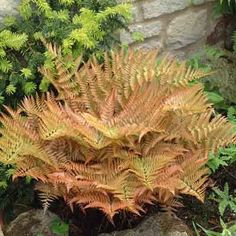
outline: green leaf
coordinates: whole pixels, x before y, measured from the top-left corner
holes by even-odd
[[[19,7],[19,11],[21,16],[25,19],[27,20],[28,19],[32,16],[32,9],[29,1],[22,1]]]
[[[220,223],[223,229],[227,229],[227,225],[225,223],[222,219],[221,217],[220,219]]]
[[[1,59],[0,57],[0,71],[4,72],[5,73],[9,72],[12,68],[13,67],[11,62],[6,59]]]
[[[36,89],[36,84],[33,82],[29,82],[25,83],[24,87],[24,91],[26,95],[29,95],[33,93]]]
[[[198,231],[195,223],[193,222],[192,222],[194,230],[196,234],[196,236],[200,236],[200,235]]]
[[[214,173],[222,166],[228,166],[228,163],[231,161],[232,157],[228,155],[222,156],[224,155],[220,155],[224,153],[219,152],[219,153],[218,155],[215,155],[212,153],[209,154],[209,159],[207,164],[211,171]]]
[[[23,68],[21,71],[23,76],[26,78],[30,78],[32,75],[32,73],[30,69],[28,68]]]
[[[63,235],[68,234],[69,230],[69,225],[62,221],[60,220],[62,219],[55,219],[52,223],[51,230],[52,228],[52,232],[61,236],[65,236]]]
[[[206,233],[207,236],[222,236],[221,233],[216,232],[214,231],[208,230],[202,227],[201,225],[197,224],[203,231],[205,233]]]
[[[21,49],[24,44],[25,44],[28,39],[28,38],[27,34],[24,33],[20,34],[14,33],[9,30],[4,30],[0,32],[0,43],[1,47],[6,48],[11,48],[17,50]]]
[[[8,16],[4,18],[4,25],[7,27],[9,27],[15,24],[16,22],[16,17],[12,16]]]
[[[228,183],[225,183],[224,188],[224,192],[227,197],[229,194],[229,187]]]
[[[220,49],[215,47],[206,46],[205,49],[205,53],[206,51],[207,56],[214,58],[212,59],[217,59],[223,56],[224,56],[224,54],[223,50]]]
[[[230,201],[229,204],[230,207],[235,214],[236,212],[236,203],[232,201]]]
[[[5,99],[4,96],[2,96],[1,92],[0,95],[0,104],[3,104]]]
[[[226,200],[224,200],[220,202],[218,208],[221,216],[223,216],[224,213],[227,206],[228,206],[229,202]]]
[[[1,182],[0,180],[0,189],[6,189],[8,185],[7,181],[6,180],[2,180]]]
[[[231,236],[235,236],[236,230],[236,224],[233,224],[229,229],[230,232],[235,233]]]
[[[224,199],[229,197],[227,196],[226,196],[224,192],[217,188],[213,188],[214,192],[221,198]]]
[[[215,104],[217,104],[225,100],[224,99],[221,95],[220,95],[214,92],[206,92],[207,95],[209,100],[211,100],[209,101]]]
[[[137,42],[143,42],[144,40],[144,35],[140,32],[133,32],[132,35],[132,39]]]
[[[27,184],[31,183],[32,179],[32,177],[28,176],[26,176],[25,180]]]
[[[40,86],[39,87],[42,92],[47,92],[49,87],[50,83],[46,78],[43,78],[41,81]]]
[[[35,40],[40,40],[44,37],[43,36],[42,32],[35,32],[33,36]]]
[[[6,93],[9,95],[14,94],[16,92],[16,88],[13,84],[9,84],[6,88]]]
[[[227,110],[227,116],[230,121],[235,122],[236,122],[236,107],[231,106],[231,108],[230,106]]]
[[[13,168],[9,168],[8,170],[7,168],[6,175],[9,180],[14,174],[16,170]]]
[[[74,0],[59,0],[60,3],[65,5],[69,5],[68,6],[73,4],[74,2]]]

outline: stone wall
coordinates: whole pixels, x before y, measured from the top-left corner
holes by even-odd
[[[21,0],[0,0],[0,21],[2,21],[2,20],[5,16],[12,15],[17,13],[17,9],[16,11],[18,5],[20,1]]]
[[[204,45],[207,37],[213,30],[216,22],[213,18],[212,12],[214,0],[132,0],[133,8],[133,22],[129,27],[129,31],[123,32],[121,34],[121,38],[122,42],[130,44],[140,48],[158,48],[162,51],[169,51],[181,57],[185,57]],[[135,42],[133,38],[134,32],[138,32],[142,34],[144,38],[144,42],[140,43]]]
[[[143,48],[158,48],[162,51],[169,51],[181,57],[185,57],[205,44],[206,38],[214,28],[215,23],[212,16],[212,10],[213,0],[132,0],[133,8],[133,22],[129,27],[129,31],[121,33],[121,39],[123,42]],[[7,15],[15,14],[17,6],[20,0],[0,0],[0,21]],[[144,42],[140,43],[135,43],[132,36],[134,32],[140,32],[145,38]],[[120,0],[120,2],[125,2],[131,0]]]

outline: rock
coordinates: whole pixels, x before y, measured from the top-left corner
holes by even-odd
[[[135,47],[136,49],[147,50],[158,49],[158,52],[161,52],[163,48],[163,43],[159,40],[157,39],[159,38],[153,38],[151,39],[145,41],[145,42],[137,44]]]
[[[167,14],[175,12],[183,9],[189,6],[192,3],[188,0],[164,0],[166,1],[160,0],[157,0],[153,1],[144,1],[143,5],[142,6],[144,17],[146,19],[148,19],[158,17],[164,14]]]
[[[171,215],[167,213],[158,213],[160,214],[150,216],[143,220],[136,228],[127,230],[114,232],[109,234],[100,234],[100,236],[192,236],[192,234],[186,225],[182,223],[180,219],[175,216]]]
[[[51,229],[53,221],[58,218],[56,215],[50,212],[47,212],[44,214],[43,210],[38,210],[34,209],[29,211],[28,211],[19,215],[15,220],[11,222],[7,229],[6,228],[5,236],[37,236],[41,235],[46,236],[57,236],[59,235],[53,233]]]
[[[159,35],[161,31],[162,27],[162,25],[160,21],[155,21],[151,22],[137,23],[129,26],[129,32],[125,31],[121,32],[120,38],[122,42],[130,44],[131,43],[135,41],[132,38],[132,33],[137,32],[141,33],[145,39],[146,38],[147,38]]]
[[[187,11],[186,13],[179,16],[173,19],[169,26],[168,30],[167,31],[168,38],[167,39],[167,45],[169,49],[178,49],[186,46],[197,41],[202,38],[206,35],[207,23],[207,11],[208,10],[204,9],[197,12],[191,11]]]
[[[5,16],[8,16],[13,15],[17,13],[17,7],[19,4],[20,0],[0,0],[0,21],[2,21]]]
[[[139,22],[143,21],[142,13],[140,8],[138,4],[133,4],[132,9],[132,22]]]
[[[200,5],[206,2],[204,1],[206,0],[192,0],[192,4],[196,5]]]

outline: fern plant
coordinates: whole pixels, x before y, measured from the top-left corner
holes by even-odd
[[[231,195],[228,183],[225,183],[223,191],[216,187],[212,189],[214,190],[212,197],[211,195],[210,198],[218,203],[218,208],[220,215],[223,218],[220,218],[220,226],[221,230],[220,232],[207,229],[198,224],[196,225],[208,236],[234,236],[236,232],[236,225],[234,221],[228,222],[229,220],[227,216],[224,217],[224,213],[226,209],[235,214],[236,210],[236,203],[235,194]],[[193,222],[193,226],[195,230],[197,236],[201,236],[200,235],[195,224]]]
[[[74,204],[78,204],[83,208],[97,208],[104,212],[110,220],[120,211],[124,210],[139,214],[143,211],[143,204],[157,202],[167,204],[174,202],[174,198],[180,194],[188,194],[194,196],[203,201],[209,171],[206,166],[209,152],[216,152],[219,147],[235,142],[235,135],[230,124],[227,119],[219,115],[215,116],[214,111],[203,91],[203,85],[189,82],[205,77],[205,72],[189,68],[185,65],[166,58],[156,64],[156,52],[135,52],[130,49],[127,53],[122,51],[104,55],[104,64],[100,65],[95,57],[81,66],[81,56],[74,63],[74,68],[68,69],[66,65],[68,60],[62,56],[62,51],[49,43],[48,50],[53,59],[54,67],[50,68],[44,66],[39,71],[52,83],[57,91],[57,95],[47,94],[42,97],[28,97],[16,111],[6,107],[9,115],[2,115],[1,121],[2,125],[0,143],[0,161],[6,164],[14,164],[17,168],[13,178],[28,176],[40,181],[35,188],[41,192],[41,198],[46,210],[54,198],[63,197],[72,208]]]
[[[236,213],[236,198],[230,194],[229,189],[228,183],[227,182],[224,186],[224,187],[223,191],[222,191],[216,187],[212,189],[215,191],[211,197],[214,201],[218,202],[219,204],[218,208],[221,216],[223,216],[225,211],[229,206],[231,210]]]
[[[236,231],[236,224],[227,225],[221,218],[220,220],[220,224],[222,228],[222,231],[220,232],[215,231],[211,230],[208,230],[202,227],[201,225],[197,224],[198,227],[204,232],[206,236],[234,236]],[[197,236],[201,236],[200,235],[195,225],[194,223],[194,225],[195,231]]]
[[[189,60],[189,64],[194,68],[200,68],[208,72],[211,71],[215,72],[211,74],[206,78],[204,78],[205,90],[209,92],[210,98],[213,98],[212,102],[216,103],[217,107],[221,109],[227,110],[228,106],[236,103],[236,99],[235,92],[236,92],[234,84],[235,84],[236,74],[235,65],[236,67],[236,58],[235,54],[230,52],[226,50],[220,49],[220,48],[207,46],[200,52],[196,54]]]
[[[44,47],[40,40],[42,37],[48,40],[53,41],[62,46],[63,53],[71,55],[76,58],[79,54],[83,54],[86,61],[91,53],[96,53],[98,57],[102,55],[102,52],[114,46],[118,41],[114,31],[124,27],[130,19],[130,8],[128,4],[117,4],[115,0],[83,0],[22,0],[19,6],[19,14],[16,18],[8,16],[5,20],[5,25],[0,32],[0,97],[0,104],[10,104],[15,106],[24,95],[29,95],[33,94],[37,91],[47,91],[49,86],[48,81],[42,78],[38,72],[37,67],[44,64],[50,65],[50,56],[45,53]]]

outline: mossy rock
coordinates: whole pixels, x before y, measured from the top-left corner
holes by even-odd
[[[43,210],[37,210],[33,209],[33,210],[28,211],[21,214],[13,221],[10,224],[7,228],[5,233],[3,234],[6,236],[60,236],[56,233],[54,233],[52,227],[53,223],[58,217],[54,214],[50,212],[47,212],[44,214]],[[63,234],[63,236],[68,236],[68,232],[67,234]]]

